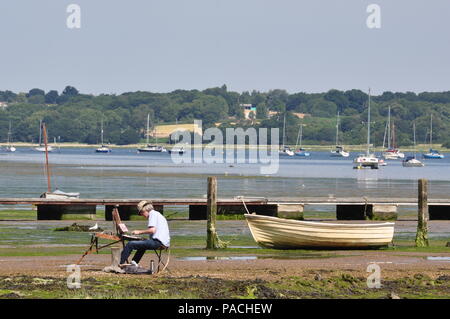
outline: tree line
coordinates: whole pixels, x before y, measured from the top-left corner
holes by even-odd
[[[365,143],[366,137],[367,105],[368,97],[367,93],[356,89],[342,91],[334,89],[321,93],[289,93],[285,90],[277,89],[266,92],[254,91],[236,92],[230,91],[224,86],[200,90],[177,90],[167,93],[158,93],[142,91],[128,92],[119,95],[111,94],[90,95],[81,93],[73,86],[67,86],[60,92],[54,89],[47,92],[36,87],[25,93],[17,93],[10,91],[0,91],[0,102],[6,103],[7,107],[0,108],[0,141],[6,141],[10,121],[12,125],[12,136],[14,141],[29,142],[37,142],[39,135],[39,121],[45,121],[50,139],[57,138],[62,142],[76,142],[92,144],[98,144],[100,139],[100,122],[104,122],[104,142],[121,145],[143,142],[148,115],[149,113],[152,127],[158,124],[193,123],[194,119],[202,119],[204,128],[216,126],[222,129],[229,127],[280,128],[281,133],[285,118],[286,128],[286,140],[288,144],[296,144],[300,125],[303,125],[303,144],[333,144],[335,140],[336,114],[340,113],[340,143],[348,145]],[[384,139],[388,108],[391,107],[391,120],[395,127],[396,143],[400,146],[411,145],[413,139],[412,122],[416,122],[416,131],[417,143],[425,143],[429,141],[430,115],[433,114],[433,142],[450,145],[450,91],[442,92],[387,92],[371,98],[372,135],[371,139],[376,146],[382,145]],[[257,108],[256,118],[246,119],[241,104],[253,104]],[[305,113],[305,117],[301,119],[294,113]],[[274,115],[268,119],[269,112]]]

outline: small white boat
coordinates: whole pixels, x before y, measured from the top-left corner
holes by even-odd
[[[169,154],[180,154],[180,155],[185,153],[185,151],[183,147],[173,147],[173,148],[168,150]]]
[[[279,150],[279,155],[284,156],[293,156],[295,155],[294,151],[293,151],[289,148],[291,147],[285,146],[283,148]]]
[[[101,122],[101,147],[97,148],[95,151],[97,153],[110,153],[111,151],[111,149],[105,146],[104,145],[104,136],[103,121],[103,117],[102,115]]]
[[[7,138],[7,146],[5,147],[5,151],[8,152],[15,152],[16,150],[16,148],[12,145],[11,144],[11,134],[12,136],[11,129],[11,121],[9,121],[9,128]]]
[[[141,147],[137,149],[138,153],[153,152],[167,152],[167,148],[166,150],[163,146],[156,145],[152,145],[149,143],[150,129],[150,114],[148,114],[147,119],[146,141],[146,145],[147,146]],[[156,128],[155,131],[155,136],[157,137],[156,132]],[[156,139],[156,144],[157,142],[157,138]]]
[[[443,159],[444,157],[444,155],[439,152],[439,151],[432,148],[432,142],[433,126],[432,124],[433,114],[431,114],[430,119],[430,148],[428,153],[424,154],[423,153],[423,158],[428,159]]]
[[[405,167],[423,167],[424,165],[424,163],[423,163],[412,156],[408,156],[405,160],[402,161],[402,166]]]
[[[380,160],[372,154],[368,154],[370,155],[360,155],[356,158],[355,158],[353,162],[354,164],[353,168],[355,169],[368,168],[374,169],[378,169],[380,165]]]
[[[96,149],[95,152],[100,153],[110,153],[111,151],[111,149],[103,145],[102,146]]]
[[[46,151],[45,145],[42,144],[42,136],[43,126],[43,122],[44,121],[40,120],[40,124],[39,139],[39,146],[35,147],[34,150],[40,152],[50,152],[54,151],[53,147],[47,144],[47,149]]]
[[[413,122],[413,132],[414,150],[414,154],[413,156],[409,156],[404,160],[402,162],[402,166],[405,167],[423,167],[424,165],[424,163],[423,163],[417,159],[416,158],[416,141],[415,126],[415,122]]]
[[[138,151],[139,153],[144,152],[167,152],[167,150],[162,146],[156,145],[152,145],[148,144],[148,145],[144,147],[138,148]]]
[[[349,157],[349,152],[345,151],[342,146],[339,146],[337,145],[335,150],[331,150],[331,155],[329,156],[336,157]]]
[[[371,124],[370,117],[371,113],[370,112],[370,102],[371,100],[370,89],[369,87],[368,102],[368,106],[367,137],[367,147],[366,154],[361,154],[356,158],[353,161],[354,165],[353,166],[354,169],[359,169],[368,167],[369,168],[374,169],[378,169],[379,167],[379,160],[375,155],[370,153],[370,122]]]
[[[81,193],[68,193],[61,191],[58,189],[57,189],[53,192],[47,192],[43,193],[40,197],[42,198],[53,199],[74,199],[79,198],[80,194]]]
[[[389,149],[384,152],[383,151],[383,156],[386,160],[390,160],[403,159],[405,156],[405,154],[401,152],[397,149],[391,149],[393,148]]]
[[[340,121],[339,116],[339,110],[337,114],[336,129],[336,143],[335,150],[331,150],[330,152],[331,152],[330,156],[335,157],[349,157],[349,152],[345,151],[343,147],[339,145],[339,125]]]
[[[33,149],[36,151],[43,152],[45,152],[46,151],[45,148],[45,146],[39,146]],[[50,152],[54,151],[53,147],[49,145],[48,144],[47,149],[48,152]]]
[[[354,223],[336,223],[303,221],[293,220],[254,214],[244,214],[252,235],[256,242],[262,246],[270,248],[283,249],[312,248],[351,248],[380,247],[387,246],[393,239],[395,223],[391,222],[367,223],[368,222]]]

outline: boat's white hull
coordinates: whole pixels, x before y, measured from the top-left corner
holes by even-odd
[[[396,153],[392,152],[385,152],[384,151],[383,156],[386,160],[392,160],[403,159],[405,157],[404,153],[399,153],[401,152]]]
[[[110,153],[111,151],[112,150],[106,147],[99,147],[101,148],[97,148],[96,151],[98,153]]]
[[[354,162],[354,166],[353,166],[355,169],[366,168],[366,167],[374,169],[378,169],[378,167],[380,163],[379,159],[373,156],[358,156],[358,157],[354,159],[353,164]]]
[[[47,151],[45,149],[45,147],[37,147],[33,149],[36,151],[43,152]],[[50,146],[48,146],[47,149],[48,152],[52,152],[54,149]]]
[[[40,196],[41,198],[54,199],[75,199],[79,198],[80,193],[75,193],[53,192],[45,192]]]
[[[343,151],[331,151],[331,155],[329,156],[336,157],[349,157],[349,152]]]
[[[420,160],[412,159],[414,160],[403,161],[402,164],[403,167],[423,167],[424,165],[425,164],[419,161]]]
[[[350,248],[379,247],[386,246],[393,241],[394,229],[394,223],[389,222],[375,223],[365,223],[358,224],[315,222],[284,219],[275,217],[252,214],[245,214],[246,219],[253,237],[257,243],[265,247],[281,249],[289,249],[315,247],[318,248]]]
[[[293,156],[296,154],[293,151],[289,150],[283,150],[279,152],[279,155],[282,156]]]

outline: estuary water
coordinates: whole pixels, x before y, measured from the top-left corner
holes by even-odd
[[[206,196],[206,177],[212,175],[218,176],[218,185],[219,197],[232,197],[236,196],[263,197],[271,199],[294,199],[300,197],[327,196],[417,197],[417,178],[429,178],[429,190],[431,198],[450,198],[450,154],[439,160],[424,160],[425,168],[403,168],[400,161],[388,161],[388,165],[377,170],[353,170],[352,161],[359,153],[351,153],[350,158],[331,158],[329,152],[312,152],[310,158],[280,156],[278,173],[271,175],[261,174],[260,168],[269,164],[229,163],[216,163],[212,164],[198,163],[174,163],[169,153],[137,153],[135,149],[119,148],[107,154],[96,154],[94,148],[63,148],[49,154],[52,180],[52,186],[67,192],[80,192],[82,198],[202,198]],[[19,148],[15,153],[0,152],[0,197],[37,197],[47,189],[47,182],[44,170],[45,155],[28,148]]]

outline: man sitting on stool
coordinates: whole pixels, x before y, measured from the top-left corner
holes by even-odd
[[[137,206],[138,214],[147,218],[148,220],[148,228],[145,230],[136,230],[131,233],[134,235],[148,234],[150,235],[148,240],[129,241],[125,247],[121,254],[120,266],[126,266],[125,262],[131,254],[132,250],[137,250],[132,260],[132,264],[137,265],[143,256],[146,250],[164,248],[170,246],[170,238],[168,224],[166,218],[159,212],[154,209],[152,203],[149,201],[141,201]]]

